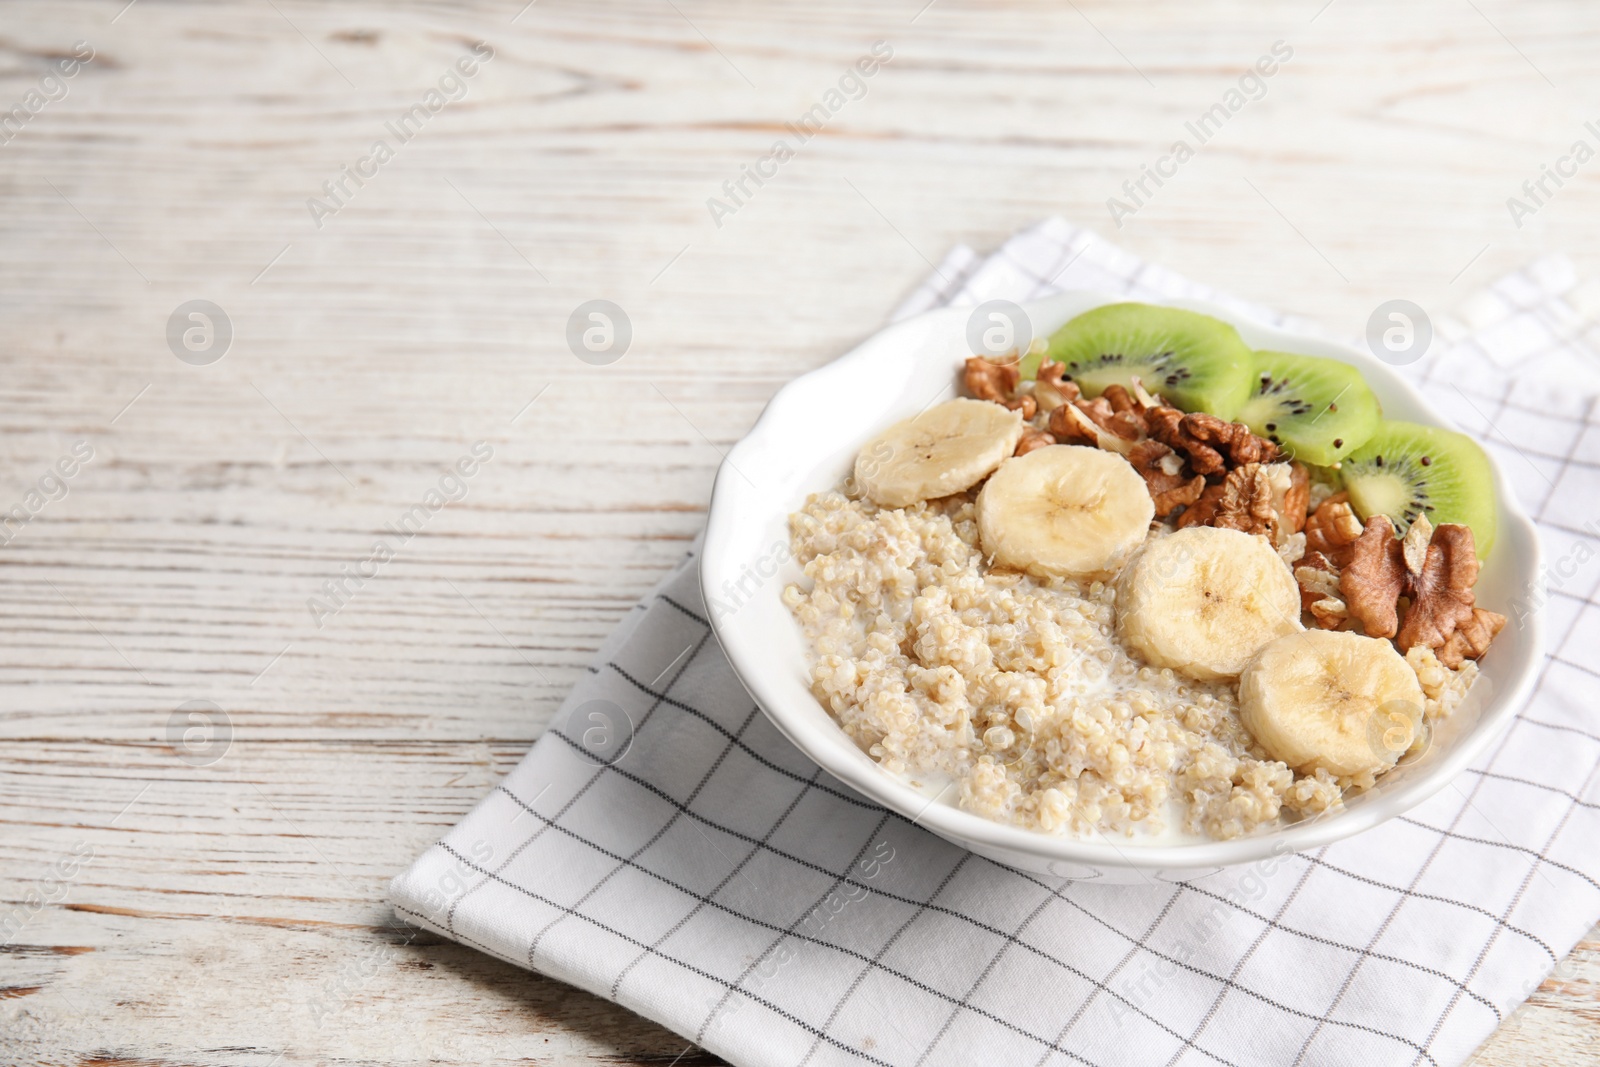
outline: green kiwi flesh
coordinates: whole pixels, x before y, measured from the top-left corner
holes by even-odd
[[[1295,458],[1309,464],[1325,466],[1337,463],[1365,442],[1377,428],[1382,417],[1379,402],[1355,367],[1337,360],[1272,351],[1256,351],[1253,360],[1251,393],[1234,418],[1257,434],[1280,445]]]
[[[1206,315],[1180,309],[1130,302],[1102,306],[1075,317],[1051,335],[1047,353],[1027,358],[1020,367],[1025,377],[1034,377],[1042,357],[1064,364],[1066,377],[1077,383],[1087,396],[1097,396],[1113,383],[1129,387],[1136,375],[1146,389],[1185,411],[1204,411],[1231,421],[1250,392],[1251,351],[1231,325]]]
[[[1389,515],[1401,536],[1418,514],[1425,512],[1433,526],[1459,522],[1472,528],[1478,558],[1485,558],[1493,545],[1497,526],[1497,508],[1492,470],[1485,452],[1470,438],[1446,429],[1386,419],[1366,442],[1341,463],[1340,472],[1353,509],[1363,520],[1378,513]]]

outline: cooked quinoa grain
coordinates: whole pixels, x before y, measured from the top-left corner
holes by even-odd
[[[783,593],[813,650],[812,690],[848,735],[885,769],[903,777],[953,780],[958,806],[987,818],[1049,833],[1145,835],[1172,829],[1224,839],[1340,806],[1340,784],[1323,776],[1298,779],[1283,763],[1269,760],[1240,723],[1233,687],[1199,683],[1144,664],[1124,650],[1114,636],[1112,587],[989,570],[982,557],[971,498],[966,495],[891,509],[830,491],[813,496],[791,519],[792,545],[806,579]]]
[[[1449,715],[1465,696],[1480,671],[1474,660],[1464,660],[1459,667],[1453,670],[1439,661],[1433,649],[1419,645],[1406,652],[1405,657],[1417,675],[1425,696],[1424,719],[1430,724]]]

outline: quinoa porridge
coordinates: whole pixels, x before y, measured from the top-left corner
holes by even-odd
[[[1275,819],[1285,807],[1297,813],[1319,812],[1338,800],[1338,787],[1327,777],[1295,781],[1287,766],[1267,759],[1239,722],[1232,688],[1193,681],[1138,662],[1114,639],[1112,587],[992,571],[983,565],[971,500],[961,497],[890,510],[834,492],[814,496],[793,519],[793,549],[813,587],[807,593],[792,585],[785,595],[816,653],[812,687],[849,736],[888,771],[904,775],[940,773],[957,783],[960,807],[990,818],[1052,833],[1159,831],[1171,800],[1182,809],[1183,830],[1219,838],[1237,837]]]

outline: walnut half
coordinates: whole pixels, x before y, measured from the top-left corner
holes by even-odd
[[[1406,589],[1406,573],[1401,544],[1395,537],[1392,521],[1385,515],[1374,515],[1368,519],[1364,531],[1351,545],[1350,558],[1340,573],[1339,590],[1348,607],[1350,615],[1360,621],[1367,636],[1384,638],[1394,637],[1398,624],[1397,601]]]
[[[1467,525],[1448,523],[1433,528],[1424,514],[1414,521],[1403,542],[1394,536],[1393,525],[1385,515],[1370,517],[1362,534],[1352,545],[1351,559],[1341,572],[1339,588],[1353,616],[1359,619],[1369,637],[1394,637],[1402,653],[1421,645],[1434,650],[1441,663],[1455,670],[1465,658],[1479,658],[1506,623],[1505,616],[1475,606],[1474,586],[1479,570],[1472,531]],[[1398,619],[1398,600],[1409,597],[1403,620]]]
[[[1472,622],[1475,597],[1473,591],[1479,568],[1471,528],[1461,524],[1443,524],[1430,532],[1427,517],[1419,515],[1407,537],[1406,553],[1407,591],[1412,601],[1396,641],[1404,652],[1420,643],[1436,650],[1443,647],[1458,629]],[[1414,544],[1411,535],[1419,530],[1420,535]]]

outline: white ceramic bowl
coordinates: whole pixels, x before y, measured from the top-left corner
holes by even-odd
[[[1436,729],[1430,751],[1384,776],[1376,788],[1349,800],[1345,811],[1274,831],[1225,842],[1140,846],[1120,837],[1062,838],[992,822],[942,801],[930,804],[926,795],[881,769],[845,735],[809,691],[807,651],[800,628],[780,599],[784,586],[803,577],[788,553],[788,517],[812,493],[840,485],[861,446],[884,427],[958,393],[961,368],[970,350],[964,336],[970,308],[936,310],[884,329],[843,357],[788,384],[774,397],[750,433],[729,453],[716,478],[703,554],[702,585],[715,633],[739,678],[779,730],[826,771],[855,790],[972,852],[1011,866],[1068,877],[1115,882],[1192,879],[1345,838],[1409,810],[1446,785],[1493,741],[1528,695],[1542,650],[1538,617],[1511,621],[1481,662],[1481,673],[1465,701]],[[1331,357],[1358,366],[1390,417],[1442,425],[1447,424],[1408,383],[1366,352],[1269,328],[1210,305],[1182,300],[1174,303],[1231,322],[1252,347]],[[1534,525],[1520,509],[1504,472],[1495,466],[1500,509],[1499,530],[1476,589],[1480,605],[1506,613],[1521,591],[1536,588],[1540,551]],[[1076,314],[1114,299],[1072,292],[1024,306],[1037,335],[1045,336]]]

